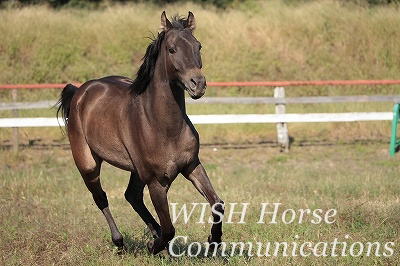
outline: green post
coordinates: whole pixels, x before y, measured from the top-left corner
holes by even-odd
[[[390,142],[390,156],[394,156],[395,153],[398,145],[400,145],[400,140],[398,141],[397,142],[396,136],[397,126],[400,114],[400,104],[395,104],[394,107],[393,111],[392,130]]]

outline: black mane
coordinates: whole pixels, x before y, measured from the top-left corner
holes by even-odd
[[[130,91],[134,97],[139,95],[144,92],[152,79],[154,73],[156,61],[158,57],[161,48],[161,44],[165,36],[165,31],[160,32],[157,37],[158,38],[153,39],[149,46],[147,47],[146,52],[143,58],[142,57],[143,62],[138,71],[135,79],[130,86]],[[172,29],[182,30],[187,27],[187,20],[182,18],[178,15],[175,15],[172,19],[171,23],[172,25]]]
[[[130,86],[130,90],[134,97],[138,96],[145,91],[153,76],[156,62],[161,46],[163,40],[165,35],[164,31],[160,32],[157,37],[158,38],[153,39],[149,46],[147,47],[146,52],[143,58],[142,57],[143,62],[138,71],[135,79]]]

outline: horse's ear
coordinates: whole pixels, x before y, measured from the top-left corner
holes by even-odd
[[[195,18],[192,12],[189,11],[187,21],[187,28],[188,28],[192,31],[194,31],[196,27],[196,23]]]
[[[165,11],[163,11],[161,15],[161,30],[167,31],[168,30],[171,28],[172,28],[172,26],[171,22],[167,19]]]

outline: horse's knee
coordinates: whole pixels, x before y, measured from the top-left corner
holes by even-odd
[[[224,201],[223,201],[219,199],[214,205],[213,207],[212,205],[213,210],[214,210],[212,215],[214,216],[212,217],[218,217],[220,213],[222,216],[224,213],[224,205],[225,207]]]
[[[171,228],[165,231],[162,231],[162,238],[164,242],[167,242],[173,239],[175,235],[175,229],[176,228],[172,227]]]

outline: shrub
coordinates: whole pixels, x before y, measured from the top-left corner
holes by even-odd
[[[79,8],[98,7],[102,3],[126,3],[130,2],[137,3],[137,2],[150,3],[158,5],[163,5],[168,3],[187,2],[182,0],[8,0],[4,1],[1,1],[0,7],[15,7],[28,5],[43,4],[47,4],[52,7],[56,8],[61,7],[75,7]],[[192,2],[202,4],[208,4],[213,5],[219,8],[226,8],[233,5],[236,2],[243,2],[247,0],[192,0]]]

